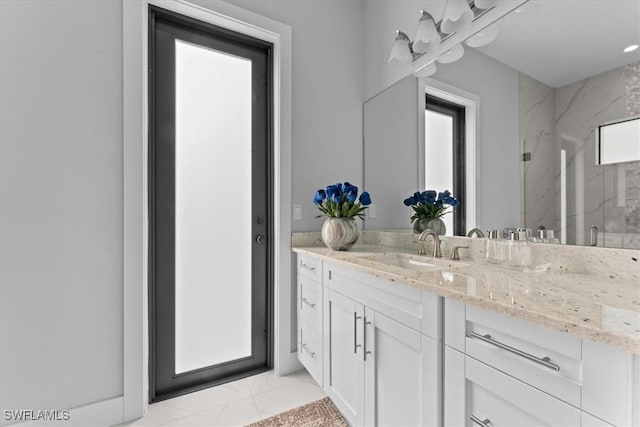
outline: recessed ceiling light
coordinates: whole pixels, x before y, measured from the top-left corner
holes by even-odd
[[[623,51],[626,53],[634,51],[640,47],[636,43],[625,48]]]

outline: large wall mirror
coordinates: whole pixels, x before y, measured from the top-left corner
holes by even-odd
[[[464,209],[465,229],[455,234],[462,234],[475,226],[481,229],[519,227],[553,230],[562,243],[640,249],[640,163],[637,159],[640,143],[637,134],[640,112],[640,49],[625,52],[625,48],[640,42],[640,2],[623,0],[561,1],[531,0],[498,22],[498,37],[487,45],[474,48],[463,42],[464,56],[454,63],[438,63],[436,73],[426,78],[407,77],[364,102],[364,179],[367,189],[376,196],[376,218],[367,218],[367,229],[410,229],[410,210],[401,203],[407,195],[436,186],[430,180],[443,158],[429,158],[429,153],[444,143],[446,137],[432,135],[425,120],[426,100],[430,96],[451,101],[465,107],[465,145],[466,195],[459,209]],[[615,150],[615,162],[600,161],[600,154],[608,149]],[[625,142],[609,137],[622,133],[630,135]]]

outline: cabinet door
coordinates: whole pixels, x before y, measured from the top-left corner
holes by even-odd
[[[439,425],[440,405],[440,382],[439,367],[440,357],[439,342],[427,337],[404,325],[369,308],[365,308],[365,315],[364,319],[365,329],[364,351],[361,356],[364,363],[365,426],[425,426]]]
[[[364,307],[353,300],[337,292],[326,288],[324,304],[324,346],[326,350],[324,360],[324,381],[325,391],[346,419],[352,425],[362,424],[364,411],[363,378],[362,352]]]

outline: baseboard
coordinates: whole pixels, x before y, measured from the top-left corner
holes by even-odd
[[[48,420],[34,420],[19,422],[20,421],[4,424],[6,422],[3,414],[3,426],[10,425],[20,427],[43,426],[80,427],[89,427],[94,426],[99,427],[112,426],[123,422],[123,396],[105,400],[98,402],[85,405],[68,410],[57,410],[59,411],[48,410],[49,413],[55,412],[54,419]],[[37,412],[34,409],[32,417],[37,416]]]
[[[303,368],[302,364],[300,362],[297,357],[297,351],[289,353],[286,357],[282,358],[278,367],[277,372],[276,372],[278,376],[281,376],[296,372]]]

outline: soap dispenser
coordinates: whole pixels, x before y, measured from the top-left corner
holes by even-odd
[[[528,239],[527,230],[520,230],[518,231],[511,231],[509,235],[508,246],[508,265],[515,267],[529,266],[532,262],[532,257],[531,250]]]
[[[495,263],[503,262],[505,259],[505,248],[503,240],[503,233],[499,230],[493,229],[487,230],[487,239],[485,243],[485,257],[487,261]]]

